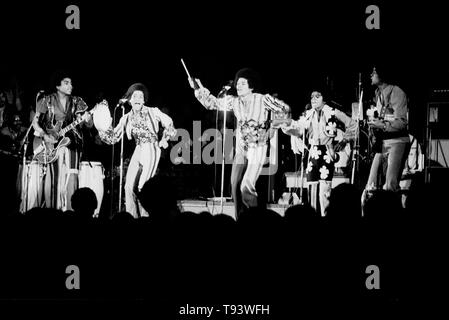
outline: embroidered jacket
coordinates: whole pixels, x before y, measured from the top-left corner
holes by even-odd
[[[55,127],[59,123],[62,129],[76,120],[76,115],[85,112],[89,106],[79,97],[75,96],[68,96],[65,108],[60,103],[57,93],[52,93],[54,94],[45,95],[42,99],[38,100],[36,107],[36,112],[40,113],[39,124],[42,129],[47,132]],[[72,149],[82,144],[82,137],[81,132],[77,126],[66,134],[70,139],[71,143],[68,147]],[[83,126],[83,123],[79,124]]]
[[[285,118],[288,114],[290,110],[289,106],[284,102],[267,94],[263,95],[258,93],[253,93],[244,98],[229,96],[218,98],[214,97],[207,88],[203,87],[195,90],[195,95],[198,100],[206,109],[213,110],[222,110],[233,111],[238,122],[237,127],[237,147],[246,151],[250,148],[259,145],[265,145],[269,139],[270,131],[270,125],[269,120],[270,111],[274,113],[273,116],[276,118]]]
[[[326,105],[319,111],[312,109],[308,110],[296,121],[293,120],[289,126],[282,128],[285,133],[298,137],[301,137],[304,130],[307,130],[308,136],[308,141],[310,145],[330,145],[337,134],[337,120],[343,123],[346,129],[343,137],[350,140],[354,135],[356,130],[357,122],[339,110]]]
[[[131,111],[124,115],[120,120],[119,124],[113,129],[111,128],[107,131],[103,133],[99,132],[102,140],[109,144],[113,144],[120,140],[123,134],[123,129],[124,127],[128,139],[134,138],[137,145],[145,143],[151,143],[158,142],[159,123],[161,123],[164,128],[162,140],[167,140],[176,135],[176,129],[174,128],[172,119],[167,115],[155,107],[151,107],[143,106],[140,111],[137,112]]]

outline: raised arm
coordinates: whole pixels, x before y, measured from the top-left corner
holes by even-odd
[[[189,82],[194,91],[195,96],[200,103],[208,110],[219,110],[223,111],[225,110],[229,111],[233,110],[235,104],[237,99],[232,96],[225,96],[222,98],[218,98],[211,94],[209,90],[203,86],[199,79],[191,79],[190,77]]]

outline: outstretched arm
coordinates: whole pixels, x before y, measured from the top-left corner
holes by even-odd
[[[308,127],[309,123],[304,116],[302,116],[297,120],[291,120],[287,123],[285,125],[281,126],[282,131],[286,134],[297,137],[302,137],[305,131]]]
[[[276,113],[276,118],[286,118],[290,111],[290,107],[283,101],[272,96],[268,94],[266,94],[263,99],[263,103],[265,108]]]
[[[123,137],[124,131],[125,131],[129,113],[124,115],[124,116],[120,118],[119,122],[115,128],[111,127],[105,131],[98,130],[100,138],[103,142],[110,145],[119,142]]]

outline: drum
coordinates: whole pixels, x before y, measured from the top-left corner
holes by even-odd
[[[41,205],[43,197],[43,179],[45,167],[41,165],[36,161],[27,161],[24,169],[22,164],[19,167],[18,180],[19,178],[21,182],[18,188],[20,192],[21,198],[20,209],[19,209],[22,214],[33,208]]]
[[[79,183],[79,188],[87,187],[93,190],[97,198],[98,205],[95,211],[95,215],[98,215],[100,210],[103,198],[104,192],[104,186],[103,182],[104,178],[104,169],[103,165],[99,162],[94,162],[84,161],[80,163],[79,178],[78,185]]]
[[[93,119],[94,125],[99,132],[104,132],[108,130],[111,126],[112,122],[112,120],[108,104],[107,104],[106,100],[103,100],[103,101],[95,106],[93,113]]]

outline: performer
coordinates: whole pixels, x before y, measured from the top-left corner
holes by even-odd
[[[308,138],[309,150],[309,155],[306,173],[306,177],[310,187],[310,205],[318,212],[318,198],[321,216],[325,217],[332,186],[332,180],[335,168],[335,163],[339,161],[337,152],[344,148],[348,140],[353,139],[357,123],[344,113],[326,104],[326,102],[329,98],[323,89],[312,91],[311,98],[311,108],[307,108],[300,118],[296,121],[290,119],[279,125],[285,133],[294,136],[298,140],[297,144],[302,145],[300,138],[305,134]],[[346,129],[342,139],[334,148],[333,143],[337,135],[337,121],[342,122]],[[300,148],[304,149],[305,145]]]
[[[258,206],[257,200],[256,183],[262,169],[266,156],[270,131],[269,116],[270,111],[274,112],[278,118],[285,118],[290,110],[289,106],[282,101],[275,98],[270,95],[257,93],[258,77],[252,69],[246,68],[237,72],[233,83],[237,91],[237,97],[228,95],[218,98],[210,94],[209,90],[202,86],[200,79],[189,79],[190,85],[195,91],[195,95],[198,100],[207,110],[232,110],[238,121],[236,143],[236,153],[234,158],[231,176],[232,197],[234,201],[236,218],[238,219],[241,213],[246,208]]]
[[[113,144],[119,141],[123,136],[124,131],[129,139],[134,138],[136,146],[130,161],[126,175],[125,190],[125,199],[126,211],[132,214],[136,218],[149,215],[147,211],[143,208],[137,196],[146,182],[153,177],[156,173],[161,154],[161,147],[165,149],[168,145],[167,140],[176,135],[176,131],[171,118],[156,107],[150,107],[146,106],[149,100],[149,96],[147,88],[141,83],[135,83],[129,87],[124,97],[132,105],[132,110],[123,116],[114,130],[110,129],[106,131],[99,130],[100,137],[108,144]],[[158,142],[159,122],[164,128],[162,139]]]
[[[72,92],[73,88],[71,76],[65,71],[56,71],[52,78],[52,87],[56,89],[56,92],[43,96],[37,103],[35,116],[33,120],[34,136],[33,149],[36,156],[51,150],[57,143],[59,130],[65,128],[71,124],[76,120],[82,121],[80,125],[92,126],[92,119],[89,113],[85,112],[87,109],[87,105],[80,97],[72,96]],[[78,174],[80,154],[82,147],[82,137],[79,128],[76,126],[64,135],[69,138],[69,144],[58,149],[57,154],[57,160],[48,164],[43,164],[44,180],[44,199],[46,207],[61,210],[71,210],[71,197],[78,186]],[[41,203],[36,203],[37,206],[41,206]]]
[[[372,114],[372,118],[368,124],[376,141],[374,142],[375,154],[372,163],[366,188],[363,195],[363,200],[366,196],[366,193],[383,187],[379,177],[385,179],[384,189],[389,190],[396,191],[400,190],[399,182],[407,155],[410,141],[408,131],[408,118],[407,95],[397,86],[389,84],[384,81],[385,76],[374,68],[371,77],[372,85],[377,86],[375,97],[376,106],[367,111],[368,115]],[[386,173],[383,178],[383,167],[384,161],[387,166]]]

